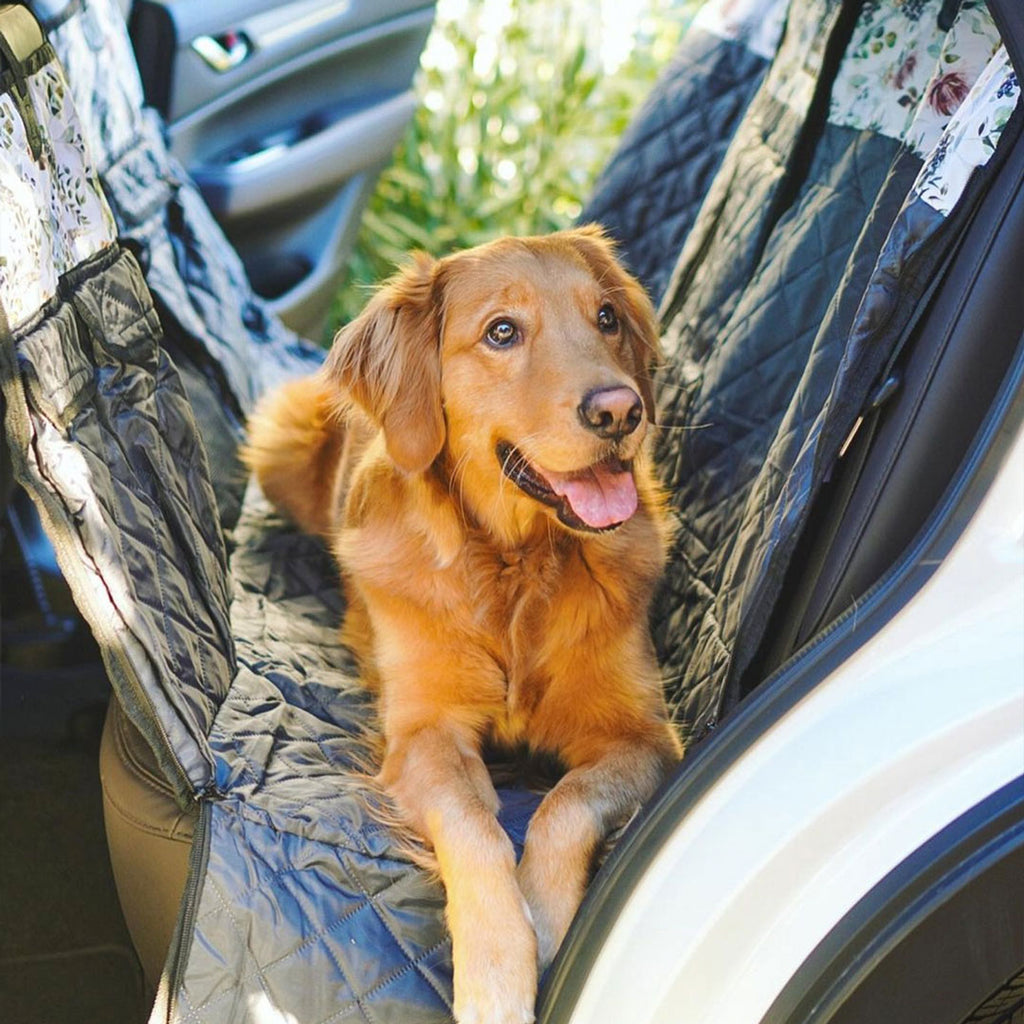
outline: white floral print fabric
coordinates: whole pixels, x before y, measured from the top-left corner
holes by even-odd
[[[940,26],[941,0],[868,0],[861,12],[853,37],[841,64],[832,92],[829,119],[833,125],[873,131],[905,143],[922,158],[934,147],[957,107],[963,102],[1000,43],[999,34],[983,0],[965,0],[948,34]]]
[[[863,7],[850,44],[844,56],[832,90],[829,119],[832,124],[876,132],[891,138],[901,139],[928,85],[945,36],[938,22],[943,0],[867,0]]]
[[[41,198],[48,185],[48,173],[33,160],[25,129],[18,108],[10,94],[4,92],[0,97],[0,256],[0,303],[11,326],[18,324],[56,293],[57,276],[53,254],[53,245],[41,216]]]
[[[115,3],[95,3],[90,0],[81,0],[77,16],[66,19],[52,31],[53,42],[67,71],[76,107],[86,139],[103,140],[103,153],[94,153],[101,173],[133,147],[144,130],[142,126],[144,103],[143,92],[125,22]]]
[[[900,141],[925,162],[912,194],[946,216],[964,191],[972,170],[986,164],[1019,98],[1019,85],[994,22],[983,0],[964,0],[948,33],[939,27],[940,0],[867,0],[832,90],[829,121],[835,125],[876,132]]]
[[[43,135],[39,160],[34,159],[19,108],[10,93],[0,94],[0,245],[0,304],[12,329],[28,319],[57,292],[59,277],[115,240],[116,228],[87,151],[65,79],[54,61],[26,79],[29,99]]]
[[[784,26],[788,0],[709,0],[696,15],[694,25],[722,38],[740,43],[757,55],[769,60],[775,55]]]
[[[978,0],[964,4],[944,41],[937,62],[905,137],[908,148],[923,158],[936,146],[951,119],[977,82],[1001,44],[1000,36],[988,8]]]
[[[961,196],[973,171],[987,163],[998,143],[1004,128],[1020,99],[1020,85],[1005,47],[1001,47],[990,60],[963,102],[952,115],[943,133],[927,158],[915,183],[913,193],[938,212],[947,216]]]

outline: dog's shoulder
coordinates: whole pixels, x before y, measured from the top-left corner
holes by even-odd
[[[464,527],[449,494],[428,474],[409,474],[400,469],[388,455],[382,434],[378,434],[365,446],[352,470],[336,543],[336,552],[344,569],[357,575],[372,562],[376,578],[384,577],[388,565],[397,578],[419,573],[435,572],[449,568],[463,550],[466,538]]]

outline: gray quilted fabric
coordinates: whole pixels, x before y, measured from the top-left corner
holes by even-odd
[[[450,1021],[451,989],[450,944],[443,921],[444,894],[437,880],[412,865],[394,834],[369,811],[377,797],[362,773],[377,765],[379,744],[373,699],[359,684],[351,658],[337,640],[342,608],[333,562],[323,545],[279,520],[256,489],[249,490],[231,561],[233,631],[237,639],[237,675],[210,733],[219,795],[210,807],[208,860],[195,918],[193,949],[231,949],[241,959],[227,975],[211,974],[202,956],[191,960],[176,995],[175,1017],[190,1021],[245,1020],[261,1002],[306,1021],[404,1022],[415,1007],[415,1020],[430,1024]],[[539,796],[522,789],[498,788],[503,801],[500,819],[519,850]],[[260,921],[272,913],[276,926],[256,941],[237,942],[239,911]]]
[[[662,308],[670,359],[661,382],[659,459],[680,528],[656,609],[654,628],[681,731],[689,740],[703,738],[759,671],[755,660],[808,510],[887,360],[900,341],[983,183],[975,179],[954,216],[946,217],[916,196],[926,177],[919,158],[870,126],[859,129],[825,120],[830,78],[823,73],[841,56],[858,12],[865,23],[887,10],[877,3],[864,8],[822,1],[793,8],[779,54],[739,127],[676,265]],[[814,67],[821,76],[815,90],[790,88],[794,70]],[[938,2],[914,8],[915,18],[937,18]],[[998,91],[1008,96],[1017,80],[1011,75]],[[953,137],[936,148],[939,160]]]
[[[377,741],[372,700],[358,684],[351,661],[336,639],[342,608],[329,555],[319,542],[296,533],[271,514],[259,494],[251,493],[236,533],[237,546],[231,560],[233,629],[239,638],[237,676],[210,732],[220,796],[210,807],[208,834],[210,855],[195,916],[194,955],[176,997],[175,1017],[196,1021],[249,1020],[261,1002],[305,1021],[399,1021],[413,1004],[425,1022],[448,1021],[450,1000],[450,950],[443,922],[443,890],[396,849],[394,837],[367,813],[375,795],[359,774],[374,763]],[[227,950],[238,959],[223,972],[210,972],[198,950]],[[275,925],[239,942],[239,920],[267,921],[269,913]]]
[[[37,501],[75,597],[100,640],[113,679],[133,720],[149,737],[159,737],[156,751],[184,801],[208,786],[213,758],[204,739],[233,674],[234,651],[229,623],[225,549],[217,521],[207,462],[178,374],[159,347],[159,325],[134,258],[111,246],[64,280],[61,297],[41,318],[4,340],[2,360],[7,432],[17,477]]]
[[[38,2],[28,5],[36,10],[65,69],[91,155],[116,220],[120,239],[141,263],[164,331],[164,345],[178,366],[189,399],[202,419],[222,525],[230,529],[239,513],[245,474],[236,456],[246,414],[269,383],[315,368],[323,356],[321,350],[296,336],[267,311],[248,283],[241,261],[220,230],[186,171],[168,152],[159,115],[143,106],[142,87],[122,14],[116,0],[76,0],[72,3]]]
[[[250,1020],[269,1007],[290,1007],[299,1019],[406,1020],[411,1006],[425,1020],[450,1020],[450,954],[438,882],[413,864],[392,835],[367,813],[375,793],[362,774],[373,765],[376,737],[372,704],[336,639],[341,610],[336,576],[325,548],[275,519],[257,494],[239,525],[230,566],[218,521],[206,450],[179,375],[164,349],[160,322],[135,257],[97,233],[97,252],[67,272],[45,307],[11,325],[0,307],[0,381],[4,394],[5,432],[17,479],[35,499],[77,602],[98,636],[117,695],[153,747],[182,804],[198,800],[202,809],[195,872],[183,919],[190,923],[172,964],[179,979],[168,1015],[193,1020]],[[46,224],[56,248],[68,251],[80,226],[72,190],[54,190],[44,174],[25,204],[27,220]],[[0,181],[16,181],[22,166],[34,166],[23,136],[0,139]],[[505,824],[519,843],[537,797],[509,792]],[[47,146],[67,130],[39,114]],[[48,46],[37,52],[51,79],[61,79]],[[78,154],[91,182],[95,170]]]
[[[39,15],[66,73],[99,176],[118,224],[120,240],[135,252],[159,307],[166,332],[205,370],[220,381],[223,401],[244,416],[268,384],[317,364],[319,353],[270,315],[250,287],[239,258],[217,226],[184,168],[169,154],[162,133],[162,123],[154,111],[143,106],[142,89],[124,19],[116,0],[76,0],[54,15],[52,1],[40,5]]]
[[[322,544],[280,521],[256,490],[249,490],[230,563],[238,672],[208,736],[215,763],[217,795],[210,801],[205,826],[209,857],[197,896],[192,948],[171,1013],[173,1019],[207,1022],[250,1019],[261,1004],[310,1022],[344,1021],[440,1024],[450,1020],[451,988],[450,944],[443,921],[444,894],[437,880],[412,865],[396,836],[370,812],[377,795],[362,773],[375,767],[380,742],[373,700],[359,684],[350,656],[337,642],[342,606],[332,561]],[[503,801],[500,820],[519,850],[539,796],[524,789],[498,788]],[[202,949],[230,950],[237,959],[226,972],[211,972]],[[239,942],[239,919],[263,922],[271,917],[275,926]]]
[[[747,271],[724,288],[718,279],[695,286],[673,322],[679,326],[680,348],[689,355],[672,363],[664,377],[660,448],[664,475],[671,488],[680,526],[660,608],[669,610],[657,629],[658,643],[675,684],[680,720],[691,736],[717,713],[723,680],[730,674],[737,618],[745,608],[743,593],[754,546],[763,543],[769,496],[788,486],[793,459],[779,456],[803,436],[826,397],[845,338],[841,327],[832,336],[837,345],[814,345],[825,314],[841,280],[862,292],[882,240],[873,234],[857,253],[856,268],[850,262],[866,217],[886,177],[897,146],[888,139],[829,126],[825,132],[808,173],[791,205],[765,233],[762,251],[751,254]],[[751,186],[746,190],[741,229],[728,226],[722,244],[739,254],[752,213],[764,210],[773,196]]]
[[[813,91],[782,101],[793,67],[818,75],[828,47],[805,51],[807,37],[823,41],[846,30],[840,4],[821,1],[800,7],[801,25],[791,21],[776,60],[741,122],[677,263],[662,307],[670,360],[661,381],[659,458],[680,524],[655,622],[655,637],[667,671],[680,725],[687,738],[699,737],[718,714],[724,685],[731,669],[734,612],[743,605],[728,569],[746,518],[764,511],[747,504],[760,473],[787,475],[788,467],[767,465],[765,458],[806,367],[813,339],[897,148],[893,141],[826,125],[809,159],[800,143],[813,112]]]
[[[724,156],[728,143],[767,67],[769,61],[738,43],[724,40],[696,26],[687,33],[673,59],[623,137],[581,215],[580,223],[600,222],[619,244],[621,258],[648,289],[656,305],[664,294],[677,255]]]

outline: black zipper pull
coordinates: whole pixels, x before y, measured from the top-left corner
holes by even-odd
[[[892,398],[902,385],[902,372],[893,369],[885,378],[872,394],[868,402],[867,411],[872,411],[881,407]]]

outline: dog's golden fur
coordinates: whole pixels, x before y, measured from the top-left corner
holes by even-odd
[[[437,261],[421,256],[384,286],[337,339],[321,373],[287,384],[267,397],[251,420],[247,458],[268,497],[305,529],[327,538],[343,570],[348,603],[344,634],[379,696],[386,748],[380,777],[404,818],[435,852],[447,895],[455,968],[455,1014],[461,1024],[519,1024],[532,1020],[537,970],[552,958],[582,898],[595,848],[647,798],[682,751],[667,719],[647,622],[650,594],[664,562],[669,530],[644,446],[653,412],[651,373],[659,352],[653,310],[641,286],[616,263],[610,244],[595,227],[528,239],[505,239]],[[499,802],[479,750],[488,740],[555,753],[568,769],[532,818],[521,863],[494,816]],[[595,393],[600,410],[589,419],[583,408]]]

